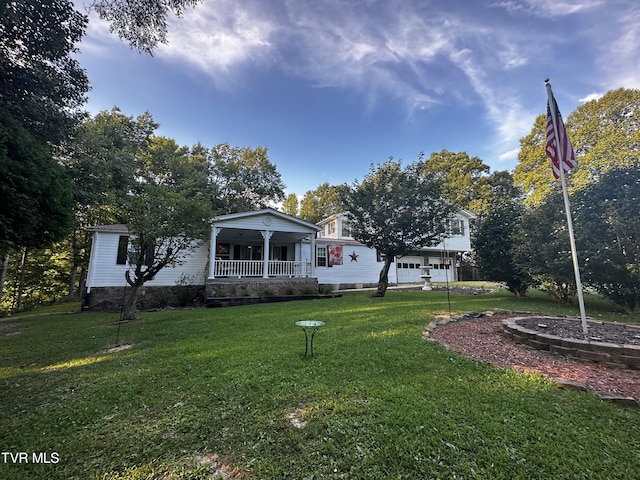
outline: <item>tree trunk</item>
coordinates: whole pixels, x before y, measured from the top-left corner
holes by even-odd
[[[124,305],[122,317],[122,321],[130,321],[136,319],[137,305],[138,297],[138,293],[140,286],[136,284],[132,285],[128,296],[125,295],[126,300]]]
[[[392,262],[394,257],[389,255],[385,256],[385,262],[382,269],[380,273],[378,287],[377,285],[377,290],[374,296],[379,297],[384,297],[388,286],[388,273]]]
[[[21,311],[23,307],[23,303],[22,299],[24,290],[25,276],[26,267],[27,259],[27,249],[25,246],[23,249],[20,268],[20,273],[19,284],[17,294],[17,303],[16,310]]]
[[[78,297],[81,301],[84,300],[85,290],[85,286],[87,270],[84,267],[80,269],[80,273],[78,285]]]
[[[1,301],[4,291],[4,284],[7,276],[9,260],[10,256],[8,252],[4,256],[3,260],[2,269],[0,273],[0,299]]]
[[[76,285],[77,270],[77,266],[73,265],[71,269],[70,274],[68,289],[68,297],[72,298],[76,294],[75,283]]]

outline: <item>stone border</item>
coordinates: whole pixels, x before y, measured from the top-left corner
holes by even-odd
[[[513,317],[502,321],[504,335],[517,343],[523,344],[539,350],[544,350],[576,360],[598,362],[608,367],[619,368],[628,368],[640,370],[640,345],[618,344],[561,337],[528,329],[518,324],[517,321],[530,317]],[[579,320],[565,317],[534,316],[542,321],[554,319],[579,322]],[[636,328],[640,333],[640,327],[630,326],[630,328]],[[602,325],[612,322],[597,322]]]
[[[431,338],[431,333],[439,326],[454,322],[492,316],[502,314],[507,314],[520,315],[520,317],[514,317],[503,320],[503,331],[505,328],[505,322],[521,318],[528,318],[532,317],[541,318],[559,318],[564,320],[567,317],[549,317],[533,315],[529,312],[512,312],[504,310],[495,310],[497,311],[475,312],[468,312],[463,314],[451,316],[445,315],[439,315],[434,317],[435,319],[425,327],[422,333],[422,339],[440,343]],[[640,408],[640,402],[632,397],[622,396],[615,393],[594,391],[589,385],[567,379],[547,376],[558,388],[565,389],[571,389],[587,391],[591,392],[602,400],[621,406],[626,407]],[[597,343],[606,346],[612,345],[621,349],[623,346],[601,342],[583,342],[592,344]],[[532,334],[538,333],[517,325],[520,331],[525,331]],[[640,354],[640,346],[629,345],[636,353]],[[503,332],[507,338],[513,339],[513,333],[509,333]],[[577,357],[567,357],[576,360],[585,360]],[[519,342],[525,345],[530,346],[528,342],[529,337],[526,342]],[[560,337],[553,337],[562,341],[568,340]],[[627,368],[627,365],[615,365],[622,368]],[[539,334],[548,337],[553,336],[546,334]],[[545,349],[551,352],[551,344],[549,344],[549,349]],[[602,363],[611,367],[611,363]],[[458,353],[460,355],[464,356],[464,354]]]

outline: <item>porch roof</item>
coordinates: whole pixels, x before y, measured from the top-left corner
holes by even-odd
[[[297,242],[315,234],[322,229],[316,225],[270,208],[260,210],[222,215],[215,218],[211,227],[220,229],[218,236],[218,241],[236,240],[240,237],[243,242],[251,242],[262,241],[261,232],[267,230],[272,232],[272,241],[285,243],[292,242]]]

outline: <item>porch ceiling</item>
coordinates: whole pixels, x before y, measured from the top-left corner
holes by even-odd
[[[222,228],[217,238],[217,242],[234,243],[261,244],[264,240],[260,231],[256,230],[242,229]],[[309,237],[309,234],[294,232],[284,232],[274,231],[270,241],[271,244],[278,243],[294,243]]]

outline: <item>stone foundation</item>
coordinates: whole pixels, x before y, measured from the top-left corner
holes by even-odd
[[[138,310],[145,310],[170,307],[195,307],[204,306],[205,285],[182,286],[142,286],[138,292]],[[131,293],[131,287],[93,287],[90,293],[84,295],[83,310],[99,312],[121,312],[124,304]]]
[[[208,280],[205,289],[205,298],[238,297],[256,297],[319,294],[319,286],[316,278],[257,278],[249,277],[247,278],[219,278]]]

